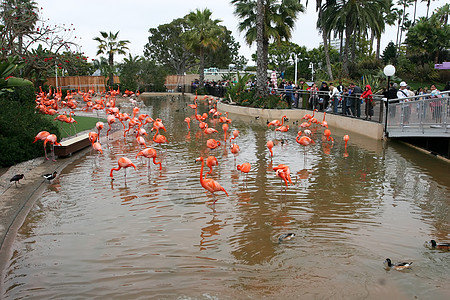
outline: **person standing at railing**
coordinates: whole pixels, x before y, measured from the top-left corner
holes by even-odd
[[[310,109],[315,109],[317,104],[318,98],[318,89],[315,83],[313,83],[312,86],[307,89],[310,93],[309,102]]]
[[[410,108],[408,103],[407,105],[406,102],[410,101],[407,99],[403,99],[409,97],[409,94],[407,90],[406,91],[407,86],[406,82],[402,81],[400,84],[400,88],[397,93],[397,98],[399,98],[400,103],[402,103],[401,108],[402,106],[403,118],[403,122],[404,124],[408,124],[409,122]]]
[[[353,83],[351,83],[350,86],[352,92],[351,93],[352,104],[351,109],[353,116],[355,116],[358,118],[360,118],[361,112],[361,102],[359,98],[362,94],[363,92],[361,88]]]
[[[330,91],[329,92],[330,99],[333,106],[333,113],[337,114],[338,112],[338,108],[339,98],[340,94],[338,89],[332,84],[334,83],[330,83],[329,88]]]
[[[440,91],[437,89],[435,85],[431,85],[430,90],[431,90],[431,94],[430,98],[432,99],[436,99],[430,102],[430,108],[432,113],[433,119],[434,119],[436,123],[441,123],[441,119],[442,107],[441,99],[437,99],[442,97],[440,94]]]
[[[328,86],[326,82],[322,82],[322,84],[320,88],[319,87],[319,92],[322,92],[320,93],[319,94],[319,111],[322,111],[323,109],[328,107],[329,97],[328,92],[330,91]]]
[[[342,102],[343,114],[347,116],[352,116],[352,114],[350,110],[352,103],[350,96],[351,92],[352,91],[345,87],[342,94],[343,99]]]
[[[370,120],[374,113],[373,106],[374,108],[374,102],[370,84],[365,86],[365,90],[363,93],[360,97],[361,100],[364,100],[365,104],[365,120]]]

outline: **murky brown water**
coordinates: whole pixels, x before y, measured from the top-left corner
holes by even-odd
[[[164,147],[162,172],[152,164],[151,171],[135,156],[139,149],[134,138],[119,139],[103,145],[105,152],[103,156],[88,155],[65,170],[40,198],[21,229],[13,246],[13,254],[5,276],[3,299],[75,299],[86,298],[119,299],[240,299],[244,298],[303,299],[329,298],[348,299],[414,298],[445,299],[450,298],[450,252],[433,251],[422,246],[425,240],[449,241],[449,165],[405,146],[393,143],[385,144],[351,134],[348,150],[349,157],[344,157],[343,131],[331,130],[337,141],[331,148],[316,138],[316,143],[305,151],[295,142],[296,130],[276,136],[288,142],[274,146],[275,154],[271,162],[265,142],[275,137],[273,130],[268,130],[264,120],[234,117],[230,129],[237,128],[240,132],[237,142],[242,150],[236,158],[236,163],[250,162],[253,166],[246,183],[235,167],[235,157],[223,146],[212,151],[206,150],[206,139],[199,134],[197,122],[193,123],[189,134],[183,119],[193,113],[183,100],[152,99],[147,102],[153,106],[146,109],[151,116],[163,118],[170,143]],[[218,192],[216,205],[199,183],[200,164],[195,158],[215,154],[220,163],[212,175],[228,192],[230,197]],[[281,163],[289,164],[294,184],[284,191],[271,168]],[[123,154],[138,165],[138,170],[128,169],[125,182],[123,169],[115,174],[116,180],[110,181],[109,172]],[[412,270],[403,272],[384,270],[383,261],[387,258],[414,262]],[[298,235],[290,241],[278,244],[277,236],[292,231]],[[221,124],[217,123],[217,139],[222,138]]]

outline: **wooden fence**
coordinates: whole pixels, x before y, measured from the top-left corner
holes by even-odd
[[[94,89],[95,92],[103,92],[106,88],[105,81],[105,77],[101,76],[66,76],[62,77],[51,77],[47,78],[46,84],[50,86],[59,88],[68,89],[87,91],[90,89]],[[119,76],[114,76],[114,83],[120,83]]]

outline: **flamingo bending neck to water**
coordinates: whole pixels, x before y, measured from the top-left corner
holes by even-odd
[[[113,167],[110,171],[110,176],[113,180],[113,171],[117,171],[124,167],[125,170],[125,180],[126,178],[126,168],[133,166],[136,171],[136,167],[131,161],[131,160],[126,157],[120,157],[118,161],[118,167],[114,168]]]

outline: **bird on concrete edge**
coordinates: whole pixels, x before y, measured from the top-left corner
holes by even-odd
[[[57,171],[52,172],[54,173],[45,174],[41,176],[43,177],[47,180],[48,180],[50,184],[51,180],[55,179],[57,174]]]
[[[21,184],[20,183],[19,181],[24,178],[24,174],[17,174],[13,176],[10,180],[10,182],[14,182],[16,187],[17,187],[17,183]]]

